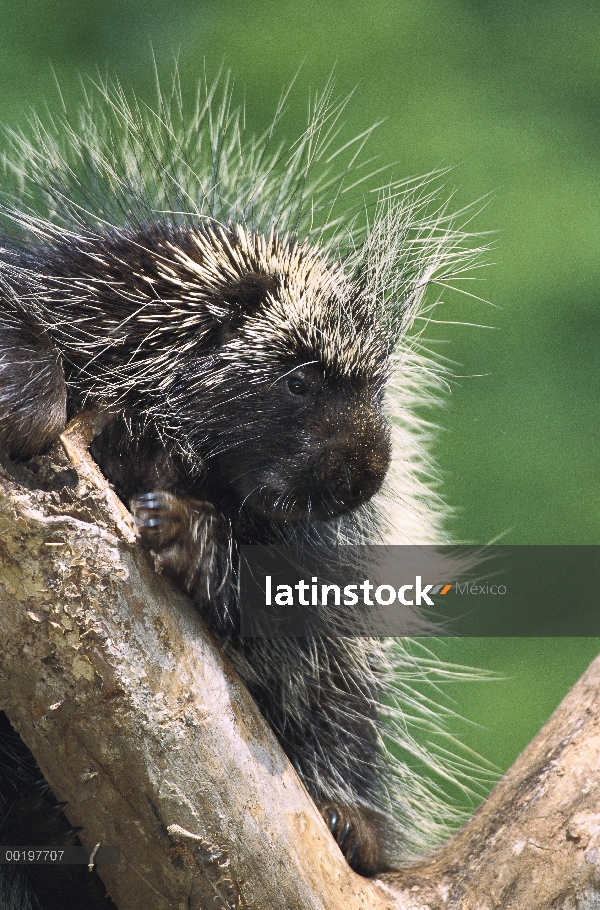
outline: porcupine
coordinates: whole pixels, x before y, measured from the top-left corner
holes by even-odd
[[[248,687],[318,806],[351,867],[366,875],[385,870],[437,837],[450,816],[435,788],[390,751],[395,746],[447,777],[457,778],[457,759],[427,753],[410,732],[410,722],[442,730],[446,708],[433,712],[410,680],[448,675],[450,668],[406,642],[329,638],[242,641],[236,631],[235,564],[243,543],[431,543],[441,540],[442,509],[426,449],[428,427],[415,408],[436,398],[440,368],[421,347],[416,325],[428,286],[446,285],[474,265],[480,251],[450,213],[431,177],[386,186],[365,209],[352,183],[362,138],[356,140],[348,169],[329,169],[342,103],[332,103],[330,85],[311,109],[307,129],[288,152],[273,140],[274,125],[260,138],[246,136],[227,87],[219,104],[206,86],[190,122],[185,120],[178,87],[153,110],[129,103],[119,84],[99,83],[88,93],[75,126],[66,115],[47,126],[34,118],[33,134],[11,133],[7,176],[14,175],[13,198],[3,209],[6,236],[0,255],[0,443],[13,459],[43,452],[85,401],[100,401],[120,414],[93,443],[92,453],[123,500],[131,503],[140,536],[167,573],[190,595]]]

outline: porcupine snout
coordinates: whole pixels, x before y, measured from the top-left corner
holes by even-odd
[[[324,504],[338,515],[355,509],[368,500],[380,489],[390,464],[391,452],[390,433],[383,419],[378,415],[369,415],[349,424],[343,418],[332,428],[334,432],[322,439],[318,454],[311,460],[310,469],[314,484],[320,489]]]

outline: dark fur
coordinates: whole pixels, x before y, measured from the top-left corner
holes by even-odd
[[[320,350],[299,346],[295,354],[257,363],[253,350],[242,351],[233,365],[222,358],[249,318],[268,308],[285,286],[287,275],[262,271],[259,262],[248,262],[244,273],[206,291],[196,309],[201,316],[190,329],[177,311],[177,285],[163,277],[165,263],[184,286],[204,290],[184,266],[172,259],[172,247],[198,258],[189,229],[167,223],[33,248],[12,247],[3,253],[4,290],[0,304],[0,446],[13,457],[24,458],[43,450],[86,399],[103,399],[123,412],[92,444],[93,455],[124,501],[131,502],[140,535],[163,569],[190,594],[236,666],[321,810],[350,865],[365,875],[385,869],[386,820],[367,808],[377,788],[378,747],[372,691],[348,662],[347,645],[333,640],[263,642],[239,639],[234,584],[237,548],[243,543],[276,543],[309,539],[332,540],[340,519],[364,505],[381,485],[390,459],[389,434],[380,410],[389,353],[384,343],[349,368],[323,359]],[[367,322],[359,303],[350,296],[344,306],[354,317],[355,331],[372,338],[378,328]],[[341,775],[354,801],[340,805],[332,776]],[[296,687],[295,697],[302,710],[287,711],[286,687]],[[235,229],[226,238],[235,247]]]
[[[64,803],[59,803],[44,781],[32,757],[10,725],[5,715],[0,711],[0,813],[2,844],[9,846],[64,846],[78,843],[77,836],[80,829],[72,828],[63,815],[69,807]],[[28,864],[16,866],[0,866],[0,907],[4,910],[15,907],[21,910],[115,910],[98,876],[90,873],[85,865],[61,865],[52,867]]]

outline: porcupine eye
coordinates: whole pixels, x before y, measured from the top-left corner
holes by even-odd
[[[287,387],[291,393],[298,396],[302,396],[306,394],[306,385],[305,380],[298,376],[290,376],[287,381]]]

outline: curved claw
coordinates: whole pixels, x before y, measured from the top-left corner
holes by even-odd
[[[149,518],[142,521],[136,522],[137,526],[139,530],[146,530],[156,528],[162,526],[162,519],[158,518]]]
[[[130,507],[132,511],[138,510],[151,511],[160,510],[168,508],[170,500],[173,500],[173,495],[163,491],[155,491],[147,493],[141,494],[130,499]]]
[[[58,815],[64,812],[68,806],[68,802],[57,802],[47,808],[47,814],[53,814]]]
[[[354,864],[358,857],[359,851],[359,844],[357,840],[353,845],[346,853],[346,859],[349,864],[352,868]]]
[[[352,829],[351,823],[347,820],[344,824],[340,832],[338,832],[337,839],[337,843],[342,849],[345,845],[349,835]]]
[[[131,502],[145,502],[152,498],[154,494],[151,492],[146,492],[148,493],[139,494],[132,498]]]
[[[332,807],[328,807],[323,811],[326,817],[325,819],[331,833],[334,834],[338,821],[338,814],[336,810]]]
[[[34,795],[42,795],[49,790],[49,784],[42,778],[31,785],[28,790],[29,794]]]

